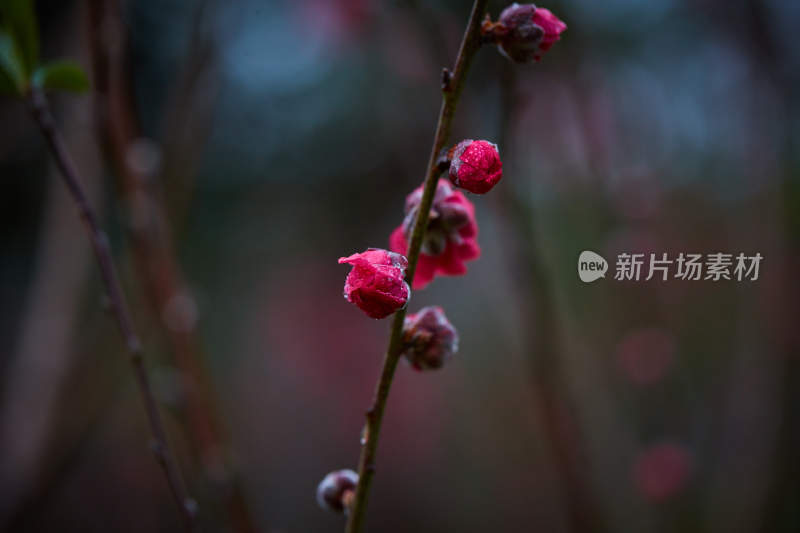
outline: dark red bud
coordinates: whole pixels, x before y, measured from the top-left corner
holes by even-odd
[[[482,29],[485,39],[496,42],[501,52],[512,60],[521,63],[538,62],[542,56],[554,43],[560,39],[560,34],[567,28],[566,24],[545,8],[538,8],[533,4],[519,4],[515,3],[504,9],[496,23],[484,22]]]
[[[404,349],[403,354],[412,366],[417,370],[438,369],[458,350],[458,336],[457,332],[445,315],[441,307],[425,307],[415,314],[408,315],[405,320],[403,333]]]

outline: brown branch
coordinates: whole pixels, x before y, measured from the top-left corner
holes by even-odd
[[[134,326],[114,265],[107,237],[100,227],[96,216],[89,203],[77,174],[77,170],[68,153],[64,142],[56,127],[55,122],[44,94],[34,89],[26,96],[32,114],[45,138],[66,185],[77,207],[87,230],[110,302],[110,308],[117,321],[124,339],[138,386],[144,402],[153,438],[153,451],[164,472],[173,495],[185,520],[187,530],[191,530],[196,512],[196,503],[189,496],[167,440],[164,426],[143,361],[142,347]]]
[[[438,179],[441,172],[438,160],[450,134],[453,119],[467,72],[475,55],[481,44],[480,30],[481,18],[486,9],[487,0],[475,0],[469,21],[464,34],[453,71],[443,76],[442,83],[443,98],[433,144],[427,168],[423,194],[411,238],[407,256],[409,264],[406,279],[412,283]],[[353,504],[350,510],[346,527],[346,533],[358,533],[362,527],[366,509],[369,489],[375,470],[375,459],[380,429],[395,370],[399,360],[403,326],[406,310],[402,309],[396,313],[393,320],[389,342],[380,378],[378,382],[372,407],[367,411],[358,470],[359,480]]]

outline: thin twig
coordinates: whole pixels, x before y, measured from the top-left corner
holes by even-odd
[[[164,472],[173,495],[186,522],[187,530],[192,530],[197,505],[188,493],[168,443],[164,426],[143,361],[142,346],[137,334],[115,269],[106,234],[100,227],[97,217],[90,205],[78,177],[77,170],[68,153],[63,139],[58,131],[47,101],[43,93],[33,89],[26,98],[33,116],[45,138],[67,187],[85,224],[109,299],[111,311],[116,318],[125,342],[137,383],[145,405],[153,439],[153,451]]]
[[[433,144],[427,168],[423,194],[410,241],[407,256],[408,260],[407,279],[410,284],[413,280],[423,239],[427,226],[429,214],[441,169],[437,162],[450,134],[452,122],[468,69],[481,43],[480,34],[481,17],[486,10],[487,0],[475,0],[469,21],[465,31],[452,73],[447,75],[447,83],[442,84],[443,98]],[[375,457],[382,420],[388,396],[399,359],[403,325],[406,313],[405,309],[396,312],[393,320],[389,342],[380,379],[377,385],[372,407],[367,411],[358,470],[359,480],[353,505],[349,512],[346,533],[358,533],[362,527],[366,509],[370,485],[375,472]]]

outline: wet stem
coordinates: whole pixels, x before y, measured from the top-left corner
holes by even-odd
[[[433,144],[428,164],[423,193],[413,230],[407,255],[408,261],[406,280],[412,284],[438,179],[441,171],[438,161],[450,134],[452,122],[467,73],[475,54],[481,45],[481,20],[489,0],[475,0],[452,73],[445,68],[442,83],[443,98]],[[359,533],[362,529],[370,487],[375,471],[375,459],[380,430],[384,412],[395,370],[399,361],[403,326],[407,310],[403,309],[394,314],[389,341],[380,378],[377,385],[373,402],[366,414],[366,424],[363,431],[362,449],[358,467],[359,480],[352,506],[349,510],[346,533]]]
[[[113,261],[106,234],[100,227],[96,214],[90,205],[75,166],[67,150],[63,139],[57,128],[46,98],[41,91],[33,89],[26,96],[30,111],[45,138],[59,170],[84,223],[110,303],[110,309],[117,321],[124,340],[137,384],[144,403],[153,439],[153,452],[164,473],[174,498],[184,519],[187,532],[192,530],[197,509],[195,502],[189,495],[167,440],[164,425],[143,360],[142,346],[135,329]]]

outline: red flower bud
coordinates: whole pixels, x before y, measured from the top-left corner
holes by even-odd
[[[560,39],[560,34],[567,29],[567,25],[545,8],[538,8],[532,4],[521,5],[514,3],[502,12],[496,24],[488,24],[487,29],[499,46],[501,52],[514,61],[524,63],[539,61],[544,53],[551,48],[554,43]]]
[[[371,248],[366,251],[338,259],[340,264],[352,264],[353,268],[346,278],[344,289],[344,295],[347,300],[361,309],[369,316],[378,319],[383,318],[406,306],[410,293],[410,289],[404,279],[406,269],[408,265],[407,259],[402,255],[382,249]]]
[[[464,140],[451,149],[451,162],[449,172],[450,180],[457,186],[477,194],[484,194],[493,188],[502,178],[502,165],[496,144],[483,140]]]
[[[418,370],[435,369],[441,368],[449,357],[458,350],[458,344],[459,340],[457,332],[445,315],[441,307],[424,307],[418,313],[409,315],[405,319],[403,333],[403,339],[404,347],[403,354],[414,368]]]
[[[477,243],[478,226],[475,220],[474,207],[460,191],[455,190],[446,179],[439,179],[430,213],[427,227],[412,286],[415,290],[424,288],[436,275],[462,275],[466,273],[465,262],[479,257],[480,249]],[[408,196],[406,202],[406,216],[402,225],[396,228],[390,236],[390,247],[393,251],[406,254],[422,196],[423,187],[419,187]]]
[[[352,470],[346,469],[332,472],[326,475],[318,486],[316,495],[318,504],[324,509],[337,512],[343,512],[349,508],[349,501],[354,495],[358,480],[358,474]]]

